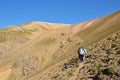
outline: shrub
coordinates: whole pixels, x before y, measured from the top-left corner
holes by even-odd
[[[17,71],[14,71],[20,73],[21,76],[26,76],[31,74],[35,72],[38,68],[38,58],[37,57],[29,56],[30,57],[26,57],[21,60],[17,61],[13,64],[13,69]]]
[[[114,48],[118,46],[116,44],[111,44],[113,45],[110,47]]]
[[[51,79],[54,80],[58,80],[59,76],[59,74],[54,75]]]
[[[112,67],[108,67],[102,70],[102,72],[103,74],[108,75],[112,75],[114,73],[114,69]]]
[[[120,58],[118,61],[118,65],[120,65]]]
[[[91,58],[92,56],[92,54],[89,54],[85,57],[87,58]]]
[[[72,76],[72,72],[68,72],[67,75],[68,77]]]
[[[120,54],[120,50],[119,51],[118,49],[117,54]]]

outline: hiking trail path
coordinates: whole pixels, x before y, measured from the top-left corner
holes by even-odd
[[[73,76],[70,77],[69,80],[76,80],[77,75],[79,71],[79,69],[81,69],[84,65],[83,61],[82,63],[79,64],[79,66],[75,71],[74,73],[73,71]]]

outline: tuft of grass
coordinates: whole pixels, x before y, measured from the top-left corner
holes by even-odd
[[[35,28],[33,29],[31,29],[30,32],[35,32],[40,30],[36,28]]]
[[[55,42],[57,40],[54,38],[49,37],[51,38],[47,38],[40,41],[39,44],[47,45]]]
[[[114,71],[113,67],[105,67],[107,68],[104,68],[100,71],[104,74],[107,75],[111,75],[115,72]]]
[[[45,30],[49,30],[47,28],[41,25],[39,26]]]
[[[7,38],[5,36],[4,38],[0,38],[0,43],[8,41],[7,40]]]

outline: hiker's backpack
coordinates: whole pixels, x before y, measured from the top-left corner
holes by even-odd
[[[85,48],[80,48],[79,51],[80,56],[81,55],[85,55],[87,52]]]

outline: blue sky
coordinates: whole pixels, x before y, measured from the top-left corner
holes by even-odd
[[[28,22],[35,21],[51,22],[54,23],[66,23],[70,24],[77,23],[92,19],[109,14],[110,13],[114,12],[118,10],[120,10],[120,0],[0,0],[0,28],[3,27],[5,27],[9,25],[16,25]]]

